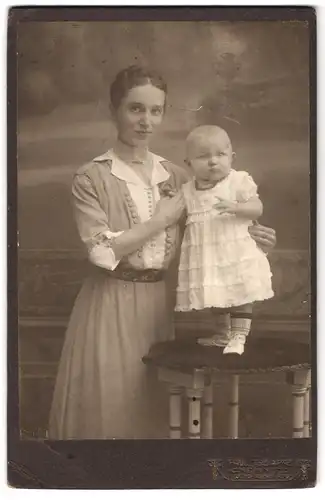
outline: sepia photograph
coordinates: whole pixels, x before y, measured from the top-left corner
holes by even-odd
[[[16,73],[17,263],[18,302],[17,363],[19,438],[23,442],[157,440],[162,443],[213,441],[227,444],[260,440],[306,442],[316,435],[313,397],[316,393],[314,346],[316,335],[312,320],[311,181],[311,22],[293,14],[291,19],[219,19],[148,20],[97,18],[35,19],[27,14],[15,27]],[[209,471],[228,479],[243,463],[224,466],[212,460]],[[294,478],[307,479],[310,457],[298,457],[306,460],[294,465]]]

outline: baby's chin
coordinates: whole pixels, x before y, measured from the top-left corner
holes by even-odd
[[[217,182],[223,179],[227,176],[229,172],[217,172],[215,173],[211,173],[209,176],[208,181],[213,182]]]

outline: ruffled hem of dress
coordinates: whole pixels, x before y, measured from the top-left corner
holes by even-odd
[[[241,299],[234,300],[230,300],[226,302],[208,302],[201,305],[197,304],[183,305],[178,304],[174,307],[176,312],[187,312],[193,310],[197,311],[206,309],[211,308],[228,308],[235,307],[250,303],[258,302],[262,302],[270,299],[275,296],[273,291],[268,294],[269,295],[264,294],[259,296],[251,297],[247,297],[245,300]]]
[[[239,285],[245,286],[242,278],[238,281],[232,281],[228,284],[223,282],[217,285],[215,281],[211,283],[207,282],[199,282],[199,283],[187,280],[181,280],[180,275],[179,278],[177,289],[178,292],[188,292],[189,290],[216,289],[219,291],[221,289],[229,290],[230,288],[241,286]],[[270,272],[264,274],[262,278],[258,277],[251,277],[250,286],[252,286],[252,282],[257,289],[261,288],[261,284],[264,288],[268,282],[270,282],[272,277],[272,273]],[[246,279],[250,278],[246,276]]]
[[[236,258],[236,260],[230,261],[224,261],[221,265],[218,261],[218,264],[214,263],[205,263],[204,266],[198,264],[196,265],[191,264],[186,266],[180,262],[178,269],[179,273],[188,273],[191,271],[200,270],[204,267],[205,271],[213,270],[222,269],[236,265],[246,263],[248,264],[250,260],[256,266],[256,256],[250,256],[248,257],[240,258]],[[268,261],[265,255],[266,262],[261,263],[261,265],[268,265]],[[272,273],[270,270],[270,274],[272,277]]]
[[[269,264],[267,257],[261,249],[257,247],[256,243],[249,237],[238,239],[232,241],[218,242],[205,242],[204,244],[183,246],[181,251],[179,269],[192,268],[192,269],[211,266],[220,267],[227,265],[236,265],[236,264],[247,260],[258,261]]]
[[[235,244],[237,249],[239,245],[243,245],[250,244],[254,249],[256,245],[257,246],[255,242],[252,237],[248,234],[247,233],[245,228],[245,234],[239,234],[235,231],[220,232],[216,231],[213,234],[212,231],[207,231],[202,234],[200,234],[200,238],[193,238],[189,235],[185,235],[181,246],[183,251],[187,251],[191,248],[213,247],[214,251],[217,246],[218,250],[220,248],[230,247]],[[243,233],[242,231],[239,232]]]
[[[186,222],[186,226],[193,224],[203,224],[209,220],[211,221],[216,219],[229,220],[229,218],[233,218],[236,216],[232,214],[222,214],[215,209],[201,209],[203,210],[198,210],[188,215]]]

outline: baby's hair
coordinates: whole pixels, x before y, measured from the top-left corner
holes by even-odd
[[[186,139],[186,147],[187,155],[190,146],[194,143],[201,138],[205,138],[210,135],[221,136],[225,137],[227,141],[231,144],[230,138],[226,131],[222,128],[216,125],[202,125],[193,129],[188,135]]]
[[[228,139],[230,143],[230,139],[226,131],[222,128],[216,125],[201,125],[192,130],[188,135],[186,139],[186,143],[192,142],[193,141],[197,139],[197,138],[204,137],[210,134],[223,135],[228,138]]]
[[[120,71],[116,76],[110,88],[110,98],[112,107],[117,110],[122,100],[132,88],[148,84],[151,84],[164,92],[167,97],[167,85],[162,76],[152,69],[136,65],[134,65]],[[166,105],[166,98],[165,100],[165,107]]]

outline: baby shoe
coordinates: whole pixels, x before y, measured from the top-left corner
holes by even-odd
[[[244,348],[246,340],[246,336],[242,334],[236,334],[229,342],[223,351],[223,354],[235,354],[242,355],[244,352]]]
[[[226,347],[224,346],[228,344],[218,337],[207,337],[205,338],[198,338],[197,341],[198,344],[203,346],[210,347]]]

